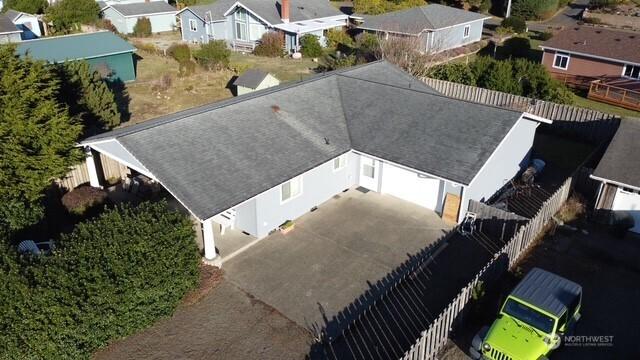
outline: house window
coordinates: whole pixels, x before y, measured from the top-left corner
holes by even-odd
[[[555,68],[563,70],[567,70],[570,58],[571,57],[567,54],[560,53],[556,53],[554,57],[553,68]]]
[[[189,19],[189,28],[191,32],[197,32],[197,24],[196,20],[192,19]]]
[[[470,25],[466,25],[464,28],[463,38],[468,38],[470,35]]]
[[[283,203],[288,201],[298,196],[302,193],[302,175],[292,179],[286,182],[281,185],[281,202]]]
[[[363,157],[362,162],[363,160],[362,169],[362,175],[373,179],[375,178],[375,160],[371,159],[364,159]]]
[[[337,171],[345,167],[346,163],[346,154],[343,154],[333,160],[333,170],[336,171]]]
[[[240,8],[234,13],[235,23],[235,36],[237,40],[241,40],[246,41],[248,40],[248,16],[246,10]]]
[[[624,67],[623,76],[626,77],[634,79],[640,80],[640,66],[638,65],[632,65],[626,64]]]

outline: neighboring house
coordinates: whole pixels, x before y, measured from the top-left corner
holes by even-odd
[[[44,60],[51,63],[57,63],[76,60],[86,60],[95,69],[112,80],[133,81],[136,77],[134,53],[136,49],[125,40],[109,31],[77,34],[63,36],[51,37],[25,41],[17,45],[17,54],[22,55],[29,54],[33,59]]]
[[[389,63],[375,62],[358,67],[327,73],[299,82],[270,88],[257,93],[203,106],[88,138],[81,143],[88,155],[87,164],[92,186],[101,185],[92,152],[99,152],[160,183],[202,224],[206,259],[216,258],[213,225],[229,222],[238,229],[261,239],[287,220],[297,218],[346,189],[359,186],[374,191],[388,194],[442,213],[443,207],[459,209],[452,220],[464,218],[469,200],[486,200],[530,163],[529,158],[537,126],[548,121],[526,113],[478,104],[445,97]]]
[[[299,39],[306,34],[314,34],[324,45],[326,31],[333,28],[341,28],[347,25],[348,16],[342,13],[331,5],[328,0],[276,0],[272,1],[256,0],[219,0],[211,4],[187,7],[178,13],[180,20],[183,41],[206,43],[210,40],[224,40],[234,49],[251,51],[265,32],[276,31],[283,34],[286,52],[299,52]]]
[[[246,71],[235,80],[233,84],[236,88],[236,94],[237,96],[279,85],[280,83],[278,79],[268,73],[258,69],[250,69]]]
[[[640,34],[631,32],[584,26],[577,26],[568,28],[558,33],[551,39],[540,45],[543,51],[542,63],[553,75],[561,79],[565,76],[583,77],[586,82],[596,79],[617,79],[623,77],[631,79],[640,80]]]
[[[543,51],[542,63],[554,77],[572,86],[589,89],[588,97],[595,100],[629,108],[633,110],[640,110],[640,33],[586,26],[574,26],[559,32],[551,39],[540,45]]]
[[[176,25],[176,15],[177,11],[174,7],[163,1],[108,5],[102,9],[101,13],[103,18],[109,20],[121,34],[129,34],[133,33],[135,25],[140,18],[149,18],[153,33],[173,31]]]
[[[377,15],[355,15],[351,17],[356,21],[358,29],[379,34],[385,37],[392,36],[405,36],[418,37],[420,45],[419,51],[427,53],[435,53],[470,44],[481,40],[484,20],[491,18],[485,15],[437,4],[431,4],[423,6]]]
[[[21,36],[22,30],[20,29],[12,22],[10,17],[5,14],[0,14],[0,44],[12,43],[16,43],[21,41]]]
[[[632,120],[622,120],[620,126],[602,158],[591,176],[595,180],[601,182],[596,204],[597,209],[620,211],[627,211],[635,220],[635,227],[630,230],[640,234],[640,159],[637,155],[640,151],[640,122]]]
[[[40,21],[36,15],[21,12],[10,9],[5,13],[12,21],[22,32],[21,36],[23,40],[28,40],[38,38],[42,36],[41,24]]]

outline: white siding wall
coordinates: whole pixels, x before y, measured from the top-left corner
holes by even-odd
[[[619,187],[618,186],[611,210],[628,211],[633,217],[635,221],[635,227],[629,230],[640,234],[640,197],[639,193],[626,191]]]
[[[271,231],[276,229],[287,220],[293,220],[309,212],[312,207],[317,206],[328,200],[333,196],[355,185],[356,174],[352,173],[354,169],[353,163],[358,159],[348,153],[346,164],[341,170],[333,171],[333,159],[316,167],[302,174],[302,191],[300,195],[285,202],[281,203],[281,184],[260,194],[248,201],[236,207],[236,227],[259,238],[266,236]]]
[[[537,122],[524,119],[520,119],[513,127],[465,191],[464,190],[459,219],[463,217],[467,209],[469,200],[484,201],[488,199],[498,190],[516,175],[522,169],[526,168],[530,161],[530,153],[532,148],[535,135],[535,131],[538,125]]]
[[[152,32],[154,33],[171,31],[174,30],[176,23],[175,18],[175,14],[162,14],[160,15],[145,16],[150,20],[152,28]],[[134,17],[126,18],[126,33],[133,33],[133,29],[139,18],[145,17],[143,16],[139,17]]]

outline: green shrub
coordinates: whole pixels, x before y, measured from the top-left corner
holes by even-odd
[[[512,17],[505,18],[501,23],[501,27],[506,28],[511,28],[514,32],[519,33],[523,33],[527,31],[527,26],[525,21],[523,18],[516,16],[510,16]]]
[[[546,70],[543,65],[520,58],[501,61],[485,56],[480,56],[466,66],[464,64],[454,63],[438,65],[431,69],[429,76],[443,80],[451,81],[514,94],[565,104],[571,104],[573,100],[570,90],[565,86],[552,78]]]
[[[62,0],[45,9],[45,19],[53,24],[53,30],[57,33],[68,33],[80,30],[80,24],[92,24],[99,20],[100,7],[95,0]]]
[[[215,40],[201,45],[200,49],[194,53],[194,57],[199,65],[209,70],[220,69],[228,67],[231,53],[227,46],[226,42],[223,40]]]
[[[179,64],[179,77],[184,77],[189,76],[195,73],[196,67],[197,64],[194,61],[190,60],[186,61]]]
[[[152,32],[152,28],[151,23],[149,19],[145,17],[141,17],[143,18],[139,18],[134,26],[133,31],[133,35],[137,37],[147,37],[151,36]]]
[[[154,44],[150,43],[137,42],[135,41],[131,43],[137,48],[135,49],[137,49],[145,53],[153,54],[156,55],[161,54],[161,50]]]
[[[622,3],[624,1],[618,0],[590,0],[589,5],[589,7],[593,9],[608,8],[613,8]]]
[[[556,12],[559,6],[558,0],[514,0],[512,7],[512,15],[520,17],[527,20],[540,20],[549,18]]]
[[[173,43],[167,50],[167,54],[174,59],[179,63],[187,62],[191,60],[191,52],[189,47],[187,44]]]
[[[320,44],[317,36],[310,34],[305,34],[300,39],[301,51],[303,56],[313,58],[320,57],[323,53],[322,47]]]
[[[278,57],[283,56],[284,52],[284,42],[283,38],[281,34],[276,32],[268,32],[262,35],[259,45],[254,49],[253,53],[258,56],[274,57]]]
[[[77,225],[73,232],[62,236],[51,256],[18,258],[13,250],[0,243],[0,269],[2,276],[0,293],[0,359],[67,359],[90,358],[92,352],[113,340],[127,336],[149,326],[159,319],[171,315],[187,291],[195,287],[198,283],[200,256],[196,246],[191,222],[186,216],[168,210],[166,203],[144,203],[137,207],[125,206],[105,212],[96,219]]]
[[[358,63],[358,59],[356,55],[350,54],[352,55],[328,55],[324,57],[324,66],[319,69],[329,71],[344,68],[350,67],[355,65]]]
[[[354,42],[350,35],[343,29],[339,28],[334,28],[327,31],[326,38],[327,46],[332,48],[336,48],[340,45],[345,45],[353,48]]]
[[[517,36],[508,39],[504,41],[503,47],[505,51],[505,54],[507,57],[524,58],[528,57],[531,48],[531,44],[529,38]]]
[[[553,33],[551,32],[542,32],[538,34],[538,39],[542,41],[546,41],[549,40],[553,37]]]

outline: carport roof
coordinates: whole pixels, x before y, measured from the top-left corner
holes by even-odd
[[[468,185],[523,113],[444,97],[388,62],[377,62],[358,67],[324,74],[293,84],[275,87],[162,117],[148,122],[116,130],[86,139],[82,144],[89,145],[106,141],[117,141],[198,218],[206,219],[232,207],[352,149],[462,184]]]

